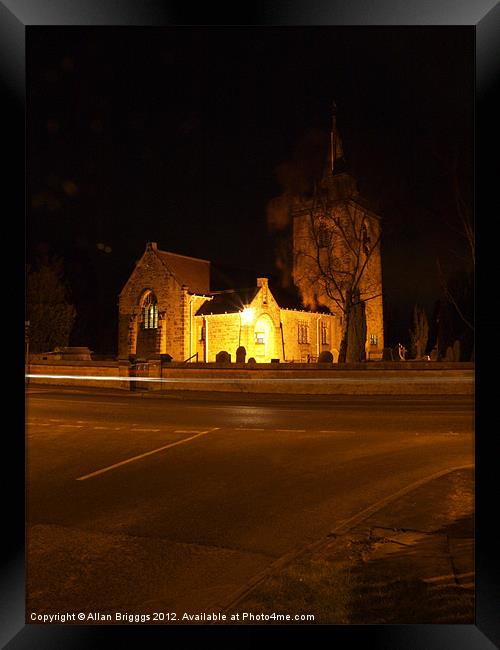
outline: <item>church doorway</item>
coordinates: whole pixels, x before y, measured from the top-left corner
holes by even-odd
[[[254,330],[254,341],[255,359],[259,362],[268,362],[275,356],[275,327],[269,315],[265,314],[260,316],[256,322]]]

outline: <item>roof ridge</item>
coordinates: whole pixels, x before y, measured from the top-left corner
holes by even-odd
[[[236,293],[246,291],[251,291],[255,289],[260,288],[256,285],[250,287],[234,288],[229,289],[221,290],[210,291],[210,295],[217,295],[227,293]]]
[[[161,254],[163,253],[177,257],[180,257],[186,259],[199,261],[206,262],[210,264],[211,264],[211,261],[206,259],[175,253],[172,252],[159,249],[156,249],[156,252]]]

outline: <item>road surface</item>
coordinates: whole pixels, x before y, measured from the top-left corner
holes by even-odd
[[[52,388],[32,387],[27,392],[27,423],[28,613],[78,611],[139,613],[144,612],[195,612],[223,606],[238,589],[284,554],[318,539],[343,522],[412,483],[446,469],[474,463],[473,402],[470,397],[386,397],[264,398],[256,396],[217,396],[210,400],[189,396],[169,398]]]

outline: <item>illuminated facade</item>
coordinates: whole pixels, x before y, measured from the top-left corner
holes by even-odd
[[[298,288],[304,305],[315,310],[318,305],[326,307],[340,319],[345,318],[345,305],[350,297],[363,303],[366,320],[366,360],[381,360],[384,344],[381,253],[380,248],[381,226],[380,217],[369,209],[357,189],[356,181],[346,170],[342,144],[336,129],[334,114],[332,127],[330,153],[321,179],[313,196],[296,198],[292,213],[292,240],[293,258],[291,282]]]
[[[120,294],[119,301],[119,358],[146,359],[159,354],[168,354],[176,361],[193,360],[215,362],[217,353],[224,351],[231,355],[231,361],[236,361],[238,348],[247,362],[251,357],[257,362],[269,362],[273,360],[302,362],[317,361],[321,353],[329,351],[337,359],[340,327],[338,318],[332,314],[315,312],[280,305],[269,287],[267,278],[258,278],[254,287],[240,290],[210,291],[210,262],[158,250],[156,243],[148,243],[145,251]]]

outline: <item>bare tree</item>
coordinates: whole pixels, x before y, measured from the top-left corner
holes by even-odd
[[[470,201],[466,200],[460,179],[458,153],[455,151],[447,158],[435,153],[450,180],[450,190],[455,211],[456,225],[449,224],[450,228],[459,234],[465,242],[468,253],[465,258],[459,257],[461,263],[465,271],[465,275],[473,278],[475,266],[475,234],[473,216]],[[461,320],[469,330],[474,331],[473,319],[467,313],[467,309],[459,295],[463,292],[455,287],[450,274],[445,272],[439,257],[437,263],[438,278],[445,300],[452,305]]]
[[[295,282],[301,292],[304,303],[312,307],[321,303],[342,316],[342,334],[338,362],[364,359],[365,340],[355,335],[359,342],[357,351],[349,342],[349,336],[353,337],[353,325],[359,331],[359,314],[365,314],[359,307],[368,301],[381,296],[381,280],[376,269],[375,258],[379,251],[381,232],[378,218],[370,215],[354,201],[342,199],[332,201],[325,190],[316,187],[307,211],[307,219],[303,220],[302,232],[296,236],[295,256]],[[364,330],[366,339],[366,320]]]

